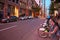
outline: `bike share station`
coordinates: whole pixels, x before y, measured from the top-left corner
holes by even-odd
[[[45,38],[50,36],[46,34],[43,32],[48,32],[48,28],[47,24],[48,26],[47,21],[46,19],[45,21],[42,25],[42,27],[38,28],[38,33],[39,37]]]

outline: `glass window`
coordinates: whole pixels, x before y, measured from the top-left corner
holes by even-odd
[[[0,19],[4,18],[3,17],[4,12],[2,11],[0,11]]]
[[[16,0],[16,3],[18,3],[18,0]]]
[[[20,13],[22,13],[22,8],[20,8]]]
[[[29,10],[29,14],[31,17],[32,13],[32,12],[33,11]]]
[[[20,7],[22,8],[26,8],[26,5],[24,3],[20,3]]]
[[[0,10],[3,10],[4,6],[4,4],[2,3],[0,3]]]
[[[15,6],[12,6],[11,12],[12,10],[13,15],[15,15]]]
[[[8,0],[10,1],[12,0]]]
[[[15,0],[12,0],[12,2],[15,2]]]
[[[11,5],[8,5],[8,9],[7,12],[8,14],[6,15],[10,16],[11,10]]]

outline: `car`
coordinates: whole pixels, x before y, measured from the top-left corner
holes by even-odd
[[[9,21],[12,22],[19,20],[18,19],[18,17],[14,16],[10,16]]]
[[[33,17],[31,16],[26,17],[29,19],[33,19]]]
[[[23,20],[29,19],[28,18],[28,16],[23,16],[25,17],[21,17],[18,19]]]
[[[26,19],[23,17],[18,18],[21,20],[22,20]]]
[[[9,19],[5,18],[3,18],[2,20],[1,18],[1,23],[9,23],[10,22]]]

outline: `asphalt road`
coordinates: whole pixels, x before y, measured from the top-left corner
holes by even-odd
[[[51,40],[48,38],[42,38],[38,36],[38,34],[37,30],[41,25],[44,21],[43,19],[35,18],[34,19],[26,20],[20,20],[16,22],[6,23],[0,23],[0,40]]]

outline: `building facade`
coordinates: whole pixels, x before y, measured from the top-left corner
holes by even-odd
[[[19,10],[19,6],[20,8],[19,3],[18,1],[20,0],[0,0],[0,6],[1,4],[0,9],[0,14],[4,16],[1,17],[5,17],[4,18],[8,16],[17,16],[18,18]]]
[[[31,6],[32,7],[32,0],[0,0],[0,15],[3,15],[0,17],[6,18],[8,16],[15,16],[20,17],[21,15],[28,16],[33,16],[32,12],[31,8],[32,10]],[[35,7],[37,3],[34,3]],[[35,0],[33,2],[37,2]]]

